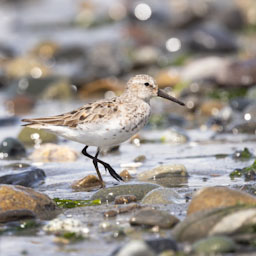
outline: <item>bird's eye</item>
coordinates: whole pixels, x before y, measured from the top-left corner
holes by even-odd
[[[148,86],[151,85],[147,82],[143,84],[146,86]]]

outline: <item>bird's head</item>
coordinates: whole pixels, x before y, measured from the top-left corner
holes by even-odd
[[[174,97],[171,96],[162,90],[158,88],[158,86],[156,82],[151,76],[143,74],[139,75],[137,75],[133,77],[129,80],[127,86],[128,84],[127,90],[135,97],[148,101],[153,97],[158,96],[169,100],[177,103],[181,105],[185,105],[184,103]]]

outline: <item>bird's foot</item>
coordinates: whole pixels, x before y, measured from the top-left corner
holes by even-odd
[[[123,181],[123,178],[118,174],[116,172],[110,165],[110,164],[103,162],[100,163],[104,166],[105,170],[109,172],[112,177],[118,181]]]

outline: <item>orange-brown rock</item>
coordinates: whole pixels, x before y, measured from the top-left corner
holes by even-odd
[[[94,175],[89,175],[85,177],[77,181],[76,181],[72,184],[72,188],[75,190],[82,191],[88,191],[101,187],[102,185],[99,179]]]
[[[187,213],[188,215],[199,211],[208,210],[215,208],[226,207],[238,205],[250,205],[255,206],[256,204],[256,197],[250,195],[246,193],[236,190],[225,187],[219,187],[210,187],[204,188],[198,191],[192,199],[188,207]]]
[[[42,193],[37,192],[33,189],[17,185],[0,185],[0,213],[3,213],[7,211],[24,210],[32,211],[36,216],[42,219],[49,219],[55,217],[57,212],[57,207],[54,201],[46,195]]]
[[[129,172],[128,170],[123,170],[119,175],[122,177],[124,181],[130,181],[128,180],[132,179],[132,177]]]

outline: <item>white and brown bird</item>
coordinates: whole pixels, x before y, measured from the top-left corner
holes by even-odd
[[[149,119],[151,110],[150,101],[151,97],[159,96],[184,106],[185,104],[179,100],[171,96],[159,89],[154,79],[147,75],[142,74],[131,78],[128,82],[126,90],[121,96],[110,99],[99,100],[93,103],[86,104],[80,108],[67,113],[55,116],[31,119],[23,119],[22,121],[27,122],[26,126],[38,129],[42,129],[61,136],[67,139],[81,143],[85,145],[82,151],[82,154],[92,159],[98,176],[103,186],[104,184],[99,169],[98,164],[102,164],[107,171],[109,171],[110,175],[117,180],[123,180],[108,163],[104,162],[97,158],[101,149],[118,145],[127,140],[145,126]],[[98,147],[95,156],[87,154],[87,147],[92,146]]]

